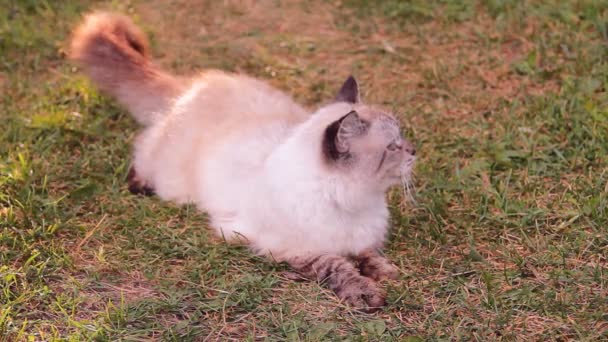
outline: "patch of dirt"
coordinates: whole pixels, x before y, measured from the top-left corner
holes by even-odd
[[[118,308],[122,304],[128,304],[146,298],[159,298],[161,295],[154,288],[153,282],[145,278],[143,274],[137,270],[133,272],[119,274],[115,273],[101,279],[97,280],[84,273],[72,275],[65,274],[60,282],[55,283],[51,283],[49,287],[53,290],[55,294],[60,295],[64,293],[73,292],[77,289],[77,298],[79,310],[75,311],[79,320],[89,320],[94,319],[99,316],[99,313],[105,311],[110,303]]]
[[[0,72],[0,92],[3,92],[5,87],[6,87],[7,79],[8,78],[4,73]]]

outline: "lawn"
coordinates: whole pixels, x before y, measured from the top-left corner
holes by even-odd
[[[608,340],[608,0],[502,0],[264,1],[158,0],[108,1],[0,0],[0,341],[70,341],[331,340],[373,341]],[[359,78],[365,100],[394,109],[418,150],[415,202],[407,200],[397,188],[389,194],[393,224],[386,254],[401,270],[400,280],[388,284],[388,306],[376,314],[361,314],[340,303],[330,291],[315,283],[294,281],[288,267],[253,255],[244,247],[227,245],[207,228],[205,215],[194,208],[130,194],[126,185],[131,145],[138,127],[125,110],[98,92],[65,57],[69,33],[84,12],[101,8],[128,13],[149,34],[156,59],[166,68],[185,75],[201,68],[220,68],[261,77],[312,108],[329,99],[349,73]]]

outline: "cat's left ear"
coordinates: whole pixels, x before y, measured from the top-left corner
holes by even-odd
[[[342,86],[336,97],[336,101],[350,103],[354,104],[359,102],[359,88],[357,82],[353,76],[349,76]]]
[[[350,148],[350,143],[353,138],[360,136],[365,133],[368,127],[367,123],[361,119],[356,111],[352,111],[347,114],[337,121],[339,126],[337,132],[335,139],[336,148],[339,152],[343,153],[347,153]]]
[[[360,118],[356,111],[351,111],[340,119],[334,122],[326,128],[323,140],[323,150],[326,157],[331,160],[336,161],[350,155],[350,144],[352,139],[365,133],[368,128],[369,124]]]

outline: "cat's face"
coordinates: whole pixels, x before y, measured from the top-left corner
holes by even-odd
[[[369,183],[372,186],[376,185],[383,189],[401,182],[407,188],[410,183],[411,172],[415,161],[415,147],[401,135],[399,123],[391,113],[380,110],[364,105],[359,102],[358,88],[355,80],[351,77],[344,84],[337,98],[338,101],[352,103],[352,111],[346,113],[339,119],[330,124],[326,129],[323,140],[323,151],[326,161],[361,180]]]

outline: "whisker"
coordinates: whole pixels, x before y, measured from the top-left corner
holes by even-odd
[[[415,191],[413,183],[413,173],[411,167],[410,169],[411,164],[404,164],[401,168],[401,178],[402,188],[405,196],[411,203],[416,204],[416,201],[414,197]]]

